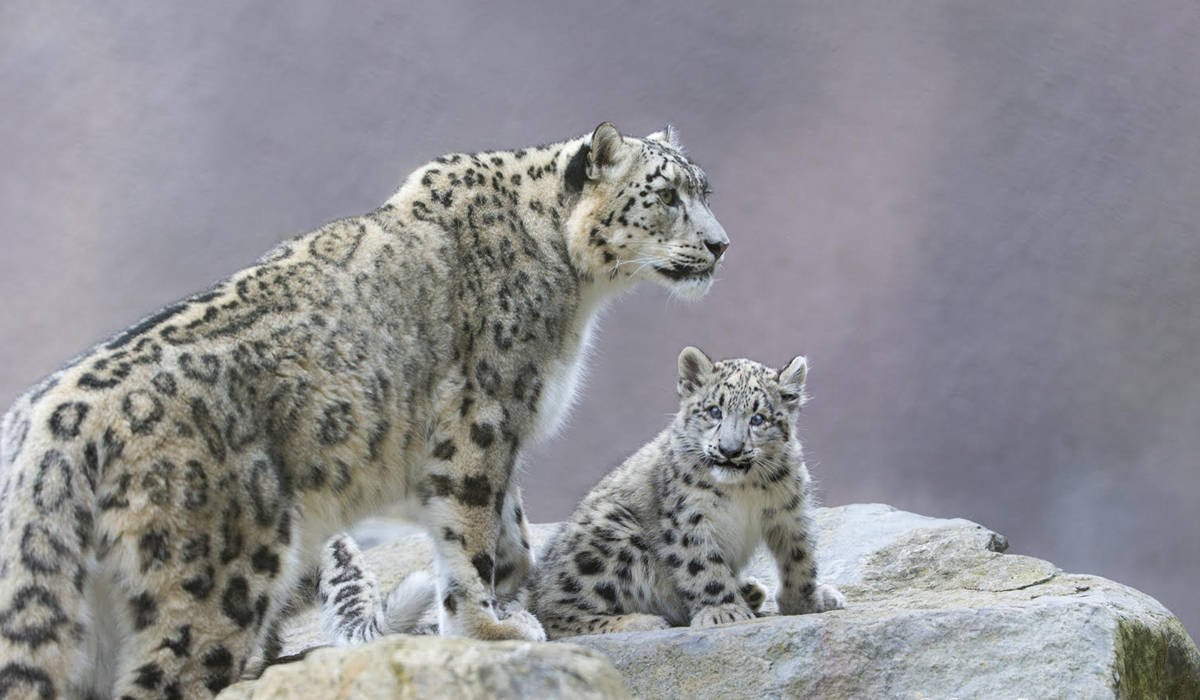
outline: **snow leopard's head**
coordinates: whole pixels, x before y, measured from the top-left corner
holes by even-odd
[[[750,477],[769,482],[792,476],[792,460],[799,455],[789,449],[798,412],[805,401],[804,389],[808,362],[803,356],[794,357],[783,369],[777,370],[747,359],[726,360],[714,363],[696,347],[687,347],[679,355],[678,389],[681,399],[681,408],[675,424],[677,446],[707,466],[713,479],[721,483],[736,483]]]
[[[605,122],[581,142],[564,171],[565,189],[580,196],[567,222],[569,244],[573,262],[582,274],[594,279],[627,282],[654,280],[682,297],[699,298],[710,289],[715,271],[730,240],[709,208],[707,198],[710,193],[706,173],[685,156],[672,126],[641,139],[622,136],[612,124]]]

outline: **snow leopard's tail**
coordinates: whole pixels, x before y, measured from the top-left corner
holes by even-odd
[[[415,571],[397,584],[385,598],[381,597],[377,578],[367,566],[361,551],[349,534],[340,534],[327,542],[323,552],[318,588],[318,600],[321,606],[321,620],[328,641],[335,646],[351,646],[374,640],[387,634],[428,632],[421,622],[436,598],[436,584],[431,574],[422,570]]]
[[[388,633],[420,633],[432,631],[435,627],[422,625],[422,620],[436,598],[436,582],[432,574],[422,569],[410,574],[397,584],[393,588],[384,601],[382,611]]]

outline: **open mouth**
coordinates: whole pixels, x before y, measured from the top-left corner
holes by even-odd
[[[712,466],[730,470],[732,471],[745,472],[749,470],[751,464],[747,463],[741,464],[733,462],[723,462],[713,461]]]
[[[669,267],[661,267],[655,266],[655,270],[669,279],[677,281],[690,280],[701,280],[708,279],[713,273],[713,267],[695,267],[683,265],[673,265]]]

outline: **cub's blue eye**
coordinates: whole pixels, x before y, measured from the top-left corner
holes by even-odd
[[[750,424],[753,426],[758,426],[762,424],[765,420],[764,416],[760,414],[754,414],[750,420]]]
[[[717,420],[721,419],[722,415],[721,409],[718,406],[714,405],[708,409],[708,413],[712,418]]]

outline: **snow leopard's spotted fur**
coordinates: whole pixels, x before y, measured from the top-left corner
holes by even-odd
[[[544,630],[528,612],[497,605],[515,594],[532,563],[513,469],[523,446],[552,430],[571,400],[595,315],[605,300],[640,280],[654,280],[688,297],[705,293],[728,239],[706,204],[706,175],[682,154],[670,133],[627,139],[606,123],[589,136],[521,151],[447,155],[416,170],[384,206],[363,216],[336,221],[281,245],[255,264],[206,291],[170,306],[89,350],[18,399],[4,419],[0,439],[0,697],[208,697],[238,677],[255,649],[273,652],[273,630],[302,578],[311,583],[325,541],[351,523],[386,506],[405,508],[434,535],[441,632],[485,639],[542,639]]]
[[[817,582],[810,481],[795,430],[807,368],[805,358],[797,357],[779,372],[744,358],[713,363],[696,348],[686,348],[679,357],[680,409],[672,425],[606,477],[588,495],[550,543],[532,578],[530,605],[552,638],[583,634],[660,629],[674,625],[706,626],[751,619],[763,604],[765,591],[757,581],[737,578],[758,544],[765,541],[777,564],[782,585],[776,599],[782,614],[819,612],[845,605],[837,589]]]

